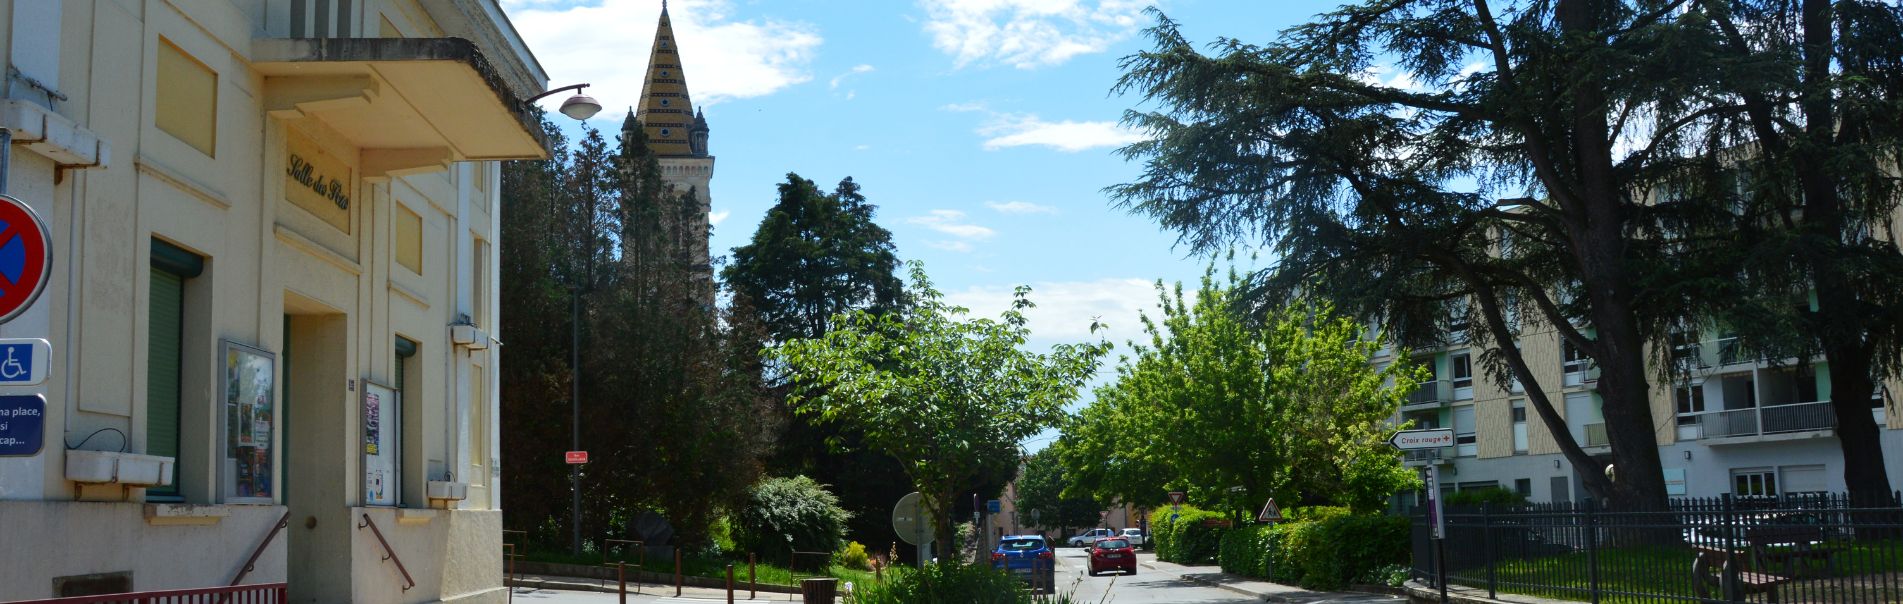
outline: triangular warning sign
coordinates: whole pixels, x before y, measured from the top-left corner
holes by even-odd
[[[1272,523],[1284,521],[1281,511],[1272,498],[1270,498],[1262,509],[1257,518],[1257,522]]]

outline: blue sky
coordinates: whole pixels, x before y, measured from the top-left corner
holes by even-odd
[[[673,0],[670,6],[688,85],[712,127],[710,149],[718,157],[713,185],[714,254],[723,255],[749,238],[789,171],[829,187],[847,175],[861,184],[904,259],[923,261],[937,286],[957,302],[992,315],[1006,306],[1012,286],[1030,284],[1039,309],[1031,316],[1035,347],[1085,339],[1092,317],[1102,317],[1117,345],[1140,333],[1136,312],[1153,307],[1155,279],[1194,281],[1208,260],[1189,257],[1149,220],[1113,208],[1100,189],[1136,178],[1139,167],[1114,155],[1114,148],[1141,136],[1116,125],[1137,98],[1110,96],[1120,58],[1150,46],[1139,31],[1154,21],[1141,13],[1148,0]],[[637,99],[660,2],[656,0],[501,0],[556,86],[585,81],[607,109],[590,124],[613,129]],[[1302,0],[1164,0],[1158,4],[1200,45],[1223,35],[1259,42],[1338,3]]]

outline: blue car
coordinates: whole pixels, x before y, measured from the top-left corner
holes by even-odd
[[[1054,577],[1055,553],[1043,536],[1036,535],[1003,536],[992,556],[993,567],[1004,570],[1029,582],[1036,592],[1054,593]]]

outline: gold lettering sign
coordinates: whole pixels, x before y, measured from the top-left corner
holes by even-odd
[[[350,233],[350,210],[355,181],[350,168],[341,161],[324,152],[315,144],[294,130],[289,130],[287,135],[284,184],[286,199],[345,233]]]

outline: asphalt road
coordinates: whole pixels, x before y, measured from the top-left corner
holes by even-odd
[[[1237,593],[1187,582],[1176,577],[1139,566],[1135,575],[1110,574],[1094,577],[1088,576],[1086,569],[1088,561],[1085,548],[1065,548],[1057,549],[1058,566],[1056,570],[1056,582],[1061,592],[1074,589],[1075,601],[1081,604],[1151,604],[1174,603],[1212,603],[1235,604],[1261,601]],[[1153,554],[1144,553],[1139,555],[1139,561],[1153,560]]]

